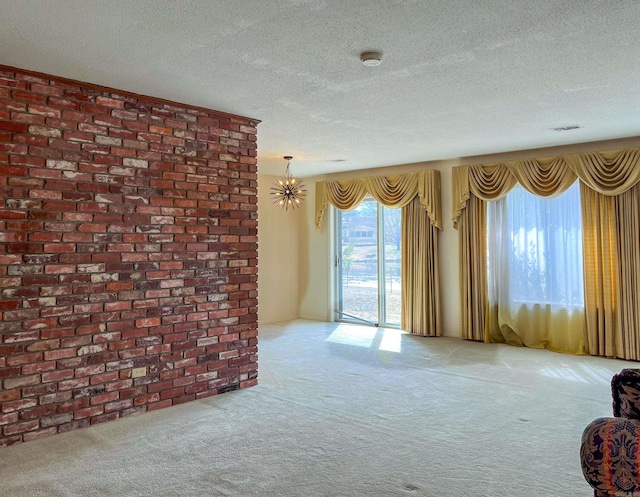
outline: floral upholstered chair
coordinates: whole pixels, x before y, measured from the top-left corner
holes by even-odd
[[[613,417],[599,418],[590,423],[583,432],[580,455],[583,473],[587,481],[594,490],[594,497],[640,497],[640,369],[625,369],[613,376],[611,384],[613,401]]]

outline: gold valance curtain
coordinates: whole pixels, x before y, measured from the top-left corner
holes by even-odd
[[[440,173],[436,170],[427,170],[409,174],[320,182],[316,183],[316,207],[315,216],[316,230],[321,231],[322,218],[328,203],[341,210],[353,210],[368,194],[385,207],[402,208],[402,291],[402,328],[412,333],[427,336],[441,336],[440,299],[438,269],[438,247],[437,242],[438,230],[442,230],[442,222],[440,184]]]
[[[323,214],[328,202],[340,210],[354,210],[368,194],[381,204],[393,208],[400,208],[405,206],[418,196],[422,205],[427,212],[432,225],[441,230],[442,222],[440,191],[440,173],[436,170],[428,170],[401,175],[372,177],[344,180],[320,182],[316,183],[316,212],[315,216],[316,230],[320,233]]]
[[[453,169],[453,219],[455,228],[471,192],[481,199],[487,201],[497,200],[503,197],[518,183],[533,194],[544,197],[550,197],[561,194],[577,179],[590,188],[601,194],[611,196],[618,195],[628,190],[640,181],[640,148],[615,151],[561,156],[554,158],[515,161],[483,165],[460,166]]]
[[[487,295],[476,289],[486,287],[486,271],[476,260],[484,260],[482,255],[474,261],[469,258],[469,236],[485,237],[486,233],[467,233],[471,226],[484,227],[484,217],[471,222],[465,212],[473,196],[486,202],[503,198],[517,182],[534,195],[549,197],[561,194],[578,178],[581,183],[584,265],[586,342],[589,353],[631,359],[640,359],[640,328],[640,295],[635,278],[629,275],[630,269],[640,266],[639,242],[640,238],[640,187],[635,187],[640,181],[640,148],[604,152],[569,155],[543,159],[514,161],[496,164],[461,166],[453,169],[453,224],[458,230],[462,269],[460,283],[461,301],[472,307],[469,311],[469,316],[483,316],[463,322],[463,337],[477,338],[479,329],[486,331],[486,317],[488,313]],[[482,209],[474,208],[472,214],[483,216]]]

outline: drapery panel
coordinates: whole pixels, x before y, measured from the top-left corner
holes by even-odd
[[[581,199],[583,230],[583,248],[585,287],[585,325],[588,350],[592,355],[617,356],[616,343],[620,341],[619,304],[618,272],[619,268],[617,251],[618,237],[615,215],[615,197],[602,195],[581,183]]]
[[[437,260],[433,255],[438,253],[438,237],[437,228],[430,222],[429,218],[418,197],[402,208],[402,258],[401,325],[402,329],[410,331],[414,334],[425,336],[441,336],[442,332],[440,295],[438,283],[439,279]]]
[[[487,210],[488,269],[487,273],[489,313],[488,322],[489,341],[538,348],[545,348],[553,351],[577,354],[585,354],[583,264],[581,230],[581,210],[579,185],[575,183],[563,195],[550,199],[534,195],[517,185],[508,195],[497,201],[486,203]]]
[[[616,207],[616,225],[618,229],[618,253],[619,269],[618,298],[620,313],[619,337],[616,341],[616,351],[615,356],[633,360],[640,360],[640,218],[640,182],[630,189],[615,197]]]
[[[467,206],[461,214],[458,224],[458,235],[460,266],[459,282],[460,294],[460,317],[462,338],[473,340],[484,341],[487,315],[486,223],[486,203],[470,193]]]
[[[439,288],[437,241],[438,231],[442,229],[441,197],[440,190],[440,172],[436,170],[427,170],[409,174],[363,178],[347,180],[316,182],[316,208],[315,215],[316,231],[321,231],[322,218],[328,203],[341,210],[353,210],[369,194],[379,203],[387,207],[403,208],[402,235],[402,311],[402,329],[415,334],[432,336],[441,335],[440,293]]]
[[[473,194],[483,201],[497,200],[505,196],[516,183],[520,183],[530,192],[543,197],[550,197],[561,194],[578,178],[581,183],[581,199],[583,230],[586,341],[589,353],[631,359],[640,359],[639,329],[640,319],[639,265],[640,261],[640,189],[635,187],[640,181],[640,148],[593,153],[578,154],[542,159],[505,162],[497,164],[462,166],[453,169],[452,208],[453,225],[459,230],[468,231],[471,227],[463,219]],[[463,244],[471,235],[462,233],[459,237],[461,271],[470,272],[463,267],[479,263],[483,257],[472,260]],[[475,307],[473,313],[489,312],[487,298],[482,296],[483,290],[476,288],[472,301]],[[468,288],[460,286],[460,303],[469,301]],[[487,236],[485,230],[477,236]]]
[[[596,192],[586,185],[581,184],[584,232],[586,336],[590,354],[636,360],[640,359],[640,183],[617,196],[609,196]]]

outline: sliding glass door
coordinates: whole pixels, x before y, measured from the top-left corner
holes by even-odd
[[[347,321],[360,322],[378,326],[400,326],[400,251],[401,209],[390,209],[380,205],[374,199],[365,199],[356,209],[346,212],[336,210],[336,238],[337,242],[335,266],[336,272],[336,319]]]

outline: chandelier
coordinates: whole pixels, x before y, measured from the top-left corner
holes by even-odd
[[[301,180],[291,175],[290,170],[290,163],[293,158],[292,156],[284,156],[284,159],[288,161],[286,169],[285,175],[277,180],[271,188],[271,193],[274,197],[273,203],[287,211],[290,209],[294,210],[302,205],[306,192],[304,185]]]

